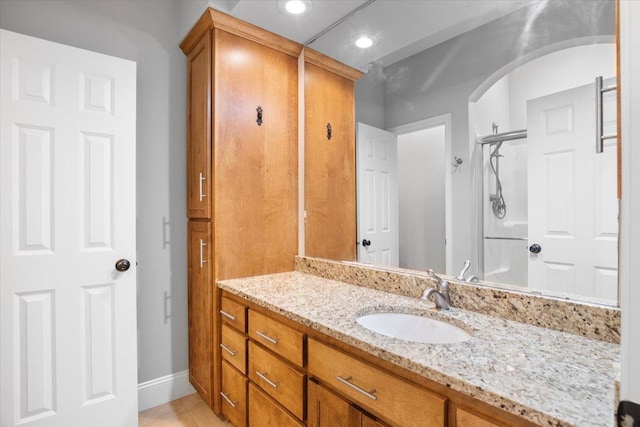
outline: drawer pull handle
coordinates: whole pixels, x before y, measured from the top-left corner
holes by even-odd
[[[235,321],[236,319],[236,317],[229,313],[223,310],[219,310],[219,313],[225,317],[226,317],[232,321]]]
[[[237,407],[238,401],[234,402],[228,397],[230,393],[228,393],[220,392],[220,394],[225,401],[233,408]]]
[[[237,353],[237,352],[232,350],[227,346],[221,343],[220,346],[221,348],[232,356],[235,357]]]
[[[268,378],[265,376],[268,374],[267,372],[261,373],[257,371],[255,371],[256,375],[272,387],[275,388],[277,388],[279,382],[274,382],[272,381]]]
[[[201,203],[206,196],[206,195],[203,190],[203,181],[206,180],[206,179],[203,173],[200,173],[199,176],[199,200]]]
[[[372,391],[367,391],[354,384],[351,382],[352,378],[351,376],[350,376],[346,378],[342,378],[341,376],[336,376],[337,380],[351,388],[355,390],[364,395],[372,400],[376,401],[378,397],[373,394],[376,392],[376,389],[370,390]]]
[[[269,336],[264,332],[263,332],[256,330],[256,334],[264,339],[269,342],[275,345],[278,343],[278,339],[277,338],[273,338]]]

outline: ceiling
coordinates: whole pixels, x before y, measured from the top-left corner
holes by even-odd
[[[311,43],[310,47],[353,67],[366,72],[371,62],[385,66],[398,61],[516,10],[528,4],[547,0],[377,0],[370,2],[366,0],[312,0],[312,9],[301,16],[293,16],[282,11],[277,0],[209,0],[209,6],[300,43],[304,44],[354,11],[358,10],[355,14]],[[373,47],[362,49],[355,47],[355,39],[364,34],[373,36],[376,41]]]

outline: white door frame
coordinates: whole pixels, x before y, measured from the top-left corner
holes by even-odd
[[[634,119],[640,111],[640,59],[636,53],[640,47],[640,29],[635,23],[640,17],[640,2],[622,0],[620,4],[620,49],[621,71],[619,78],[621,83],[622,164],[621,168],[622,180],[622,198],[620,208],[620,216],[619,285],[620,289],[619,296],[622,316],[621,321],[621,377],[620,400],[629,400],[640,404],[640,364],[637,355],[640,350],[640,335],[636,332],[640,324],[640,311],[636,308],[640,299],[640,271],[636,266],[640,251],[640,227],[636,219],[640,216],[640,196],[637,191],[640,187],[640,176],[636,168],[640,159],[640,149],[637,144],[640,139],[640,122]]]
[[[385,129],[399,136],[405,134],[428,129],[440,126],[444,126],[445,130],[445,196],[445,237],[446,241],[445,248],[445,259],[446,270],[445,274],[449,275],[453,274],[453,251],[452,228],[452,164],[449,160],[452,156],[451,118],[451,114],[445,114],[389,128]]]

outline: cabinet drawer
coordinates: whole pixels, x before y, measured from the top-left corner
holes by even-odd
[[[245,337],[228,326],[223,324],[222,326],[221,343],[220,343],[222,359],[226,360],[242,373],[246,375],[246,351],[247,341]]]
[[[219,311],[222,321],[232,326],[240,332],[245,333],[246,331],[246,307],[243,305],[231,299],[223,297],[221,300],[221,307]]]
[[[257,387],[250,383],[249,386],[249,427],[305,427],[302,423],[297,420],[276,404]]]
[[[268,394],[276,400],[302,421],[305,417],[305,404],[304,406],[306,376],[293,368],[253,342],[249,342],[249,378],[263,389]]]
[[[256,341],[278,354],[289,360],[300,367],[304,366],[303,353],[304,334],[293,329],[279,322],[252,310],[249,310],[249,336]]]
[[[498,424],[460,408],[456,408],[456,427],[502,427],[504,424]]]
[[[229,363],[222,361],[221,389],[221,404],[222,414],[236,427],[246,427],[247,409],[247,386],[248,380],[231,366]]]
[[[405,427],[412,427],[443,426],[445,417],[445,399],[387,373],[316,341],[309,339],[308,344],[308,366],[309,374],[316,377],[363,407],[393,424]]]

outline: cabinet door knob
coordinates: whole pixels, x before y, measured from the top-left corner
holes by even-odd
[[[532,244],[529,248],[529,251],[532,253],[537,254],[541,252],[541,247],[539,244],[535,243],[536,244]]]
[[[365,248],[371,245],[371,241],[366,239],[363,239],[362,242],[363,247],[365,247]]]

